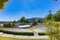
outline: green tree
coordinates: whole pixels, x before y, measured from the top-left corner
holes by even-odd
[[[37,21],[35,19],[32,23],[32,26],[37,25]]]
[[[17,23],[24,24],[29,24],[30,22],[30,20],[24,17],[21,18],[21,19],[17,21]]]
[[[53,16],[53,20],[56,21],[60,21],[60,10],[58,10]]]
[[[16,25],[12,22],[6,22],[4,25],[4,27],[14,27]]]
[[[4,7],[6,3],[7,2],[10,0],[0,0],[0,9],[4,9]]]
[[[25,19],[25,23],[29,24],[30,22],[30,20],[29,19]]]
[[[49,14],[44,18],[47,20],[51,20],[53,15],[52,16],[51,11],[49,11]]]
[[[42,23],[43,20],[41,18],[39,21],[38,19],[38,23]]]
[[[18,21],[22,24],[25,24],[25,21],[26,19],[27,18],[23,17]]]
[[[10,22],[6,22],[4,25],[4,27],[10,27],[10,25],[11,27]]]
[[[18,22],[14,20],[13,23],[17,24],[16,23]]]

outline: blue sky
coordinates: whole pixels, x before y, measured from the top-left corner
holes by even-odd
[[[52,0],[10,0],[10,1],[6,3],[5,8],[2,10],[0,10],[0,21],[8,21],[17,20],[21,18],[23,16],[27,17],[26,18],[39,17],[41,18],[42,16],[42,18],[46,16],[47,15],[49,10],[53,11],[52,12],[52,14],[56,12],[56,11],[60,9],[60,0],[59,0],[56,2],[55,2]]]

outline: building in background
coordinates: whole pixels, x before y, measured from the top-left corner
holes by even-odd
[[[0,22],[0,27],[3,27],[5,22],[1,21]]]

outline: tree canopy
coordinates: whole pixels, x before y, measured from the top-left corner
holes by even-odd
[[[14,27],[15,25],[15,23],[11,22],[6,22],[4,25],[4,27]]]
[[[4,7],[6,3],[7,2],[10,0],[0,0],[0,9],[4,9]]]
[[[53,15],[52,16],[51,11],[49,11],[49,14],[44,18],[47,20],[51,20]]]
[[[19,20],[17,21],[21,24],[30,23],[30,20],[24,17],[23,17]]]
[[[54,21],[60,21],[60,10],[58,10],[53,16]]]
[[[24,17],[22,17],[19,21],[22,23],[24,23],[26,18]]]

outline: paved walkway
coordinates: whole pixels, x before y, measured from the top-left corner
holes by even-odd
[[[45,32],[46,31],[46,27],[43,26],[45,25],[36,25],[36,28],[39,28],[35,30],[29,30],[16,28],[3,28],[3,30],[6,30],[18,32],[33,32],[34,34],[34,36],[25,36],[17,35],[7,34],[0,32],[0,36],[2,36],[14,38],[31,38],[29,39],[33,38],[31,39],[36,38],[40,38],[44,39],[45,38],[49,38],[49,36],[48,35],[40,36],[39,37],[38,32]]]
[[[23,29],[15,28],[3,28],[1,29],[6,30],[18,32],[33,32],[34,34],[34,36],[38,36],[38,32],[43,32],[47,31],[43,29],[45,28],[36,29],[32,30]]]
[[[15,38],[24,38],[35,39],[33,38],[38,39],[38,38],[41,39],[48,39],[50,37],[46,35],[42,36],[25,36],[17,35],[7,34],[0,32],[0,36],[8,37]]]

